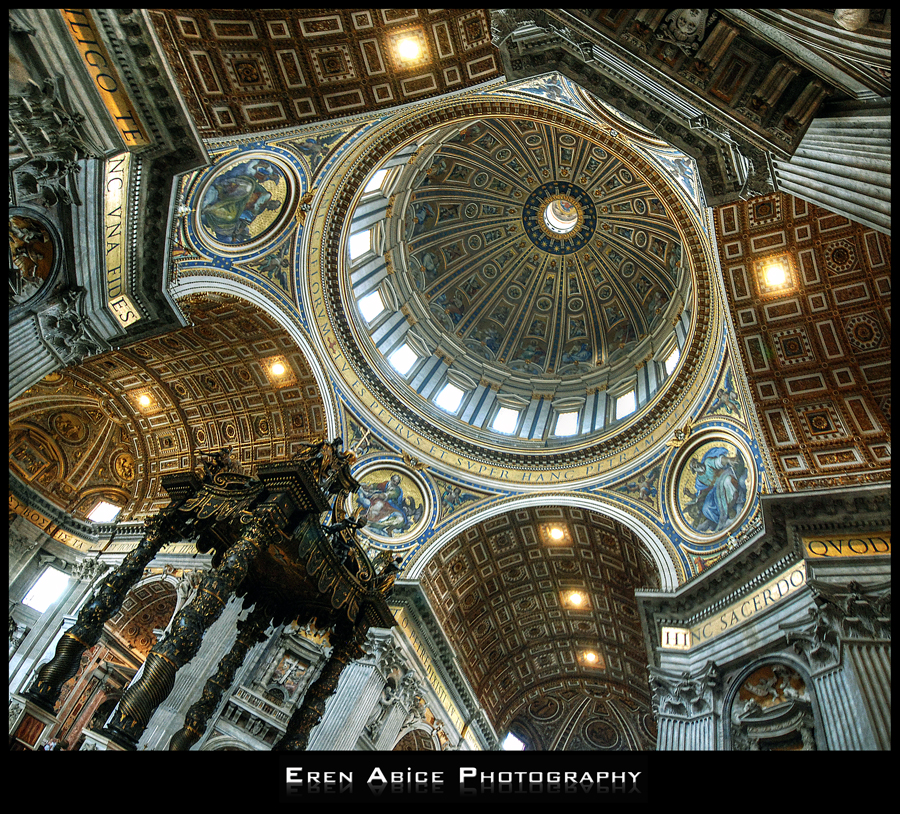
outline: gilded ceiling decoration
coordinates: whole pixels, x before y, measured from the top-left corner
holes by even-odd
[[[770,451],[773,471],[789,491],[890,480],[891,335],[890,330],[891,251],[889,237],[788,195],[779,193],[714,210],[725,289],[756,416]],[[772,266],[781,270],[778,278],[768,278]]]
[[[366,489],[346,507],[371,521],[361,533],[371,547],[428,559],[427,547],[497,497],[517,490],[604,483],[603,502],[658,539],[659,565],[687,576],[716,562],[757,505],[760,460],[739,391],[721,368],[727,361],[720,311],[711,295],[716,261],[692,162],[639,126],[593,102],[560,75],[553,75],[408,110],[398,121],[374,117],[328,130],[288,131],[266,142],[220,142],[213,166],[183,179],[175,275],[184,282],[211,274],[270,295],[309,334],[336,388],[337,425],[358,459],[353,472]],[[694,465],[709,468],[704,486],[688,473],[698,439],[740,461],[716,468],[698,453]],[[443,387],[461,393],[457,407],[439,401]],[[403,373],[395,361],[399,350],[413,356],[413,366]],[[567,435],[558,428],[562,415],[574,418]],[[496,418],[512,414],[512,425],[498,428]]]
[[[154,629],[165,630],[171,620],[177,604],[177,598],[174,586],[165,580],[155,580],[137,586],[129,592],[120,609],[107,624],[108,628],[144,659],[157,641]]]
[[[162,9],[149,12],[180,89],[201,135],[206,138],[282,128],[415,102],[501,77],[498,58],[490,40],[490,20],[484,9],[297,9]],[[405,52],[402,45],[411,41],[417,47],[416,53]]]
[[[205,295],[182,301],[193,326],[95,357],[82,364],[48,376],[9,405],[10,470],[60,507],[84,518],[100,500],[124,507],[119,520],[143,519],[169,502],[159,482],[163,473],[192,469],[198,462],[197,453],[231,446],[233,458],[249,473],[262,462],[285,459],[298,450],[297,441],[325,434],[324,413],[319,389],[303,355],[285,331],[255,306],[225,296]]]
[[[685,285],[680,234],[656,192],[621,160],[582,135],[573,135],[549,124],[520,119],[488,119],[473,123],[445,138],[427,166],[409,176],[410,202],[406,210],[396,206],[387,233],[394,234],[403,226],[408,274],[395,276],[398,297],[418,317],[417,328],[436,347],[444,336],[455,351],[461,344],[475,360],[470,365],[454,353],[454,367],[475,378],[488,375],[520,378],[519,395],[532,396],[534,391],[565,390],[560,383],[530,376],[578,379],[580,396],[593,384],[608,384],[609,372],[596,370],[628,357],[642,339],[671,330],[671,304],[677,285]],[[391,192],[402,200],[403,182]]]
[[[539,691],[524,694],[507,728],[532,751],[598,751],[651,750],[655,748],[657,731],[656,721],[646,697],[626,686],[609,683],[560,681],[555,685],[542,685]]]
[[[303,306],[314,315],[317,332],[329,338],[323,350],[358,410],[373,410],[389,428],[400,427],[413,455],[466,469],[467,476],[502,472],[511,482],[536,484],[601,476],[636,453],[619,448],[642,436],[641,454],[670,435],[675,403],[685,406],[683,388],[695,388],[709,373],[720,317],[709,298],[709,244],[693,207],[696,191],[679,168],[674,151],[663,162],[643,151],[647,135],[625,137],[620,118],[602,124],[573,110],[581,103],[557,75],[527,86],[408,113],[405,119],[364,130],[334,164],[327,211],[320,204],[304,230],[304,245],[312,258],[321,249],[326,263],[310,263]],[[405,337],[420,363],[404,381],[389,357]],[[435,402],[437,384],[447,380],[468,399],[458,409]],[[676,328],[682,319],[688,332],[678,368],[664,369],[664,355],[677,345]],[[518,415],[513,432],[494,431],[488,422],[501,406]],[[637,404],[623,423],[614,413],[614,400],[632,390]],[[555,431],[557,416],[569,409],[579,417],[572,437]],[[375,317],[363,316],[360,302],[377,288],[381,304]],[[363,191],[380,166],[390,171],[379,194]],[[368,243],[358,254],[349,246],[361,233]],[[376,223],[367,237],[357,223]],[[379,205],[387,209],[386,221],[374,214]],[[539,455],[552,448],[552,465]],[[538,101],[564,99],[569,107]]]
[[[429,562],[422,575],[422,586],[480,701],[497,729],[502,730],[522,711],[521,698],[546,701],[545,693],[576,687],[602,697],[612,693],[649,711],[649,690],[643,640],[634,598],[635,588],[658,586],[658,577],[633,534],[617,522],[593,512],[572,508],[532,508],[510,512],[487,520],[455,537]],[[624,730],[614,722],[625,743]],[[611,733],[603,742],[614,742]]]

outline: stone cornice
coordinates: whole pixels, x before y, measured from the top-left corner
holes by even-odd
[[[797,532],[801,529],[838,531],[853,528],[877,530],[890,525],[890,486],[873,486],[835,491],[809,492],[786,495],[765,495],[760,498],[764,518],[763,531],[758,537],[722,559],[701,576],[672,593],[638,591],[637,595],[649,631],[653,631],[652,617],[656,615],[686,620],[724,605],[803,556]]]

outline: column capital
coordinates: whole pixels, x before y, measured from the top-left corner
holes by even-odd
[[[713,697],[721,682],[720,670],[713,661],[709,661],[701,668],[693,672],[687,670],[677,673],[662,670],[655,667],[649,667],[651,689],[653,693],[653,707],[657,714],[685,718],[690,718],[710,713],[714,710]]]

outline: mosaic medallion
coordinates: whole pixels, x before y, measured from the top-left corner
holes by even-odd
[[[351,499],[350,509],[354,512],[361,509],[368,522],[363,531],[367,536],[381,542],[400,542],[408,540],[423,530],[427,523],[430,510],[425,487],[407,471],[397,467],[378,467],[356,476],[361,484],[358,491]]]
[[[245,154],[226,163],[207,180],[198,193],[199,202],[196,208],[198,232],[202,239],[220,249],[232,247],[244,250],[254,248],[276,233],[290,218],[296,207],[298,184],[293,170],[287,162],[274,154]]]
[[[523,208],[523,223],[526,233],[536,247],[551,254],[560,255],[570,254],[582,248],[594,234],[597,222],[596,211],[586,192],[574,184],[562,181],[557,181],[541,185],[530,194]]]
[[[712,541],[723,536],[736,527],[745,517],[752,503],[756,480],[752,457],[743,443],[730,436],[707,437],[687,449],[677,466],[670,497],[671,506],[676,524],[685,537],[699,541]]]

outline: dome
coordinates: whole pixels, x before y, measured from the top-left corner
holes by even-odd
[[[521,105],[522,114],[466,115],[447,108],[430,117],[443,122],[404,127],[406,135],[391,146],[374,136],[345,160],[346,170],[324,225],[322,247],[333,245],[339,228],[338,279],[322,264],[326,311],[345,312],[351,333],[343,337],[337,321],[332,354],[338,347],[353,369],[352,387],[426,439],[416,444],[427,451],[434,437],[443,449],[463,449],[467,460],[482,454],[494,462],[508,453],[527,456],[531,467],[546,453],[593,450],[647,415],[650,407],[676,380],[679,359],[689,350],[697,228],[669,176],[634,144],[640,139],[662,145],[644,131],[622,138],[615,126],[544,103]],[[493,98],[484,108],[498,108]]]
[[[433,344],[455,349],[453,367],[477,379],[485,375],[524,397],[552,387],[556,394],[573,394],[604,381],[615,362],[629,359],[638,344],[662,328],[677,285],[681,261],[681,239],[655,192],[627,164],[587,138],[548,124],[525,120],[486,119],[441,136],[428,165],[406,174],[392,194],[409,198],[404,208],[394,207],[387,233],[401,233],[405,273],[396,275],[396,292],[417,318],[415,333]]]

